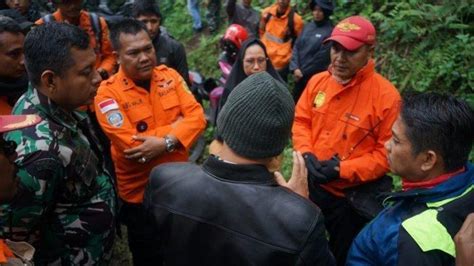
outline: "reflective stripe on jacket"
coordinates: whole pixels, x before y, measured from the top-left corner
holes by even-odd
[[[350,249],[346,265],[441,265],[454,265],[455,255],[454,237],[461,227],[468,214],[474,211],[474,168],[472,164],[467,164],[466,170],[450,178],[444,182],[430,189],[415,189],[405,192],[395,193],[385,201],[394,203],[385,209],[369,224],[363,229],[355,239]]]
[[[264,29],[260,28],[260,37],[266,48],[268,55],[276,69],[281,69],[287,66],[291,58],[292,48],[291,40],[285,40],[288,26],[288,15],[290,11],[290,7],[280,18],[277,15],[278,4],[268,7],[262,11],[261,20],[261,25],[265,25]],[[302,31],[304,23],[301,17],[295,12],[294,15],[294,27],[295,33],[298,37]],[[269,13],[271,14],[270,20],[264,21]]]

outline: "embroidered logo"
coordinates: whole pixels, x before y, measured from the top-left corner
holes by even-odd
[[[120,111],[112,111],[107,114],[107,120],[110,125],[118,128],[122,126],[123,124],[124,119],[123,116]]]
[[[314,100],[314,102],[313,102],[315,107],[318,108],[322,106],[324,104],[326,95],[325,92],[321,91],[319,91]]]
[[[359,25],[353,24],[349,22],[343,22],[341,23],[340,23],[336,26],[340,31],[345,32],[349,32],[359,30],[361,29]]]

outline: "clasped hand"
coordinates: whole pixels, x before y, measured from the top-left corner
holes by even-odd
[[[340,178],[340,163],[338,159],[334,158],[327,160],[319,161],[315,155],[310,152],[303,153],[303,155],[308,171],[308,175],[310,182],[320,184],[325,184],[336,179]]]
[[[132,136],[133,140],[142,142],[141,144],[135,147],[128,149],[124,150],[125,158],[132,160],[135,160],[139,162],[144,162],[138,160],[144,160],[141,158],[145,158],[145,162],[150,160],[162,154],[166,149],[166,144],[164,138],[160,138],[152,136]]]

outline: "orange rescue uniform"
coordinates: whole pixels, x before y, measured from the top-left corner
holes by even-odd
[[[107,71],[110,75],[114,73],[116,65],[116,61],[114,56],[112,52],[113,51],[111,45],[109,38],[109,30],[106,21],[100,16],[101,38],[100,52],[98,48],[96,36],[92,26],[90,16],[88,12],[82,10],[80,13],[79,24],[78,26],[82,29],[89,35],[90,41],[90,46],[94,49],[97,56],[96,59],[96,68],[102,68]],[[64,21],[58,9],[57,11],[52,14],[55,21],[60,22]],[[44,23],[43,17],[35,22],[35,24],[40,25]]]
[[[265,25],[265,28],[260,27],[260,37],[266,48],[269,58],[276,69],[283,69],[289,64],[292,53],[291,39],[286,41],[284,39],[288,29],[288,15],[290,11],[290,7],[281,17],[277,17],[278,4],[274,4],[269,7],[265,8],[262,12],[260,26]],[[297,37],[301,34],[304,24],[302,19],[295,11],[294,16],[294,30]],[[271,14],[270,19],[265,23],[267,18],[267,14]]]
[[[4,241],[5,240],[0,239],[0,264],[4,264],[7,263],[8,259],[9,258],[14,257],[14,255],[12,251],[9,248]]]
[[[393,85],[374,70],[375,61],[369,60],[368,64],[358,72],[348,84],[344,85],[339,84],[331,75],[330,70],[316,75],[311,78],[296,106],[295,119],[292,131],[294,149],[303,152],[313,152],[319,160],[329,160],[333,155],[337,154],[341,160],[340,165],[340,179],[331,182],[322,186],[327,190],[338,196],[344,196],[342,189],[373,180],[384,175],[389,169],[384,144],[391,136],[391,128],[398,115],[401,99],[399,93]]]
[[[120,68],[119,72],[106,81],[102,82],[94,103],[98,120],[103,130],[111,141],[111,150],[118,182],[119,196],[128,203],[141,203],[150,172],[153,167],[166,162],[187,161],[188,155],[187,150],[198,137],[204,129],[206,124],[204,113],[202,108],[191,93],[181,76],[174,70],[162,65],[155,68],[152,75],[150,86],[150,92],[134,84]],[[123,151],[141,144],[143,142],[131,140],[134,135],[163,137],[169,134],[175,136],[180,144],[175,152],[162,154],[144,164],[125,158]]]
[[[0,96],[0,115],[10,115],[12,111],[12,107],[8,102],[8,100],[6,96]]]

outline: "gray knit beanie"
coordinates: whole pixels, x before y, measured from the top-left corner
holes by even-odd
[[[217,123],[218,131],[227,145],[236,153],[241,156],[252,159],[270,158],[279,155],[285,147],[289,138],[293,121],[295,105],[293,99],[285,85],[274,79],[271,75],[264,71],[250,76],[235,87],[230,94],[223,108],[219,114]]]

